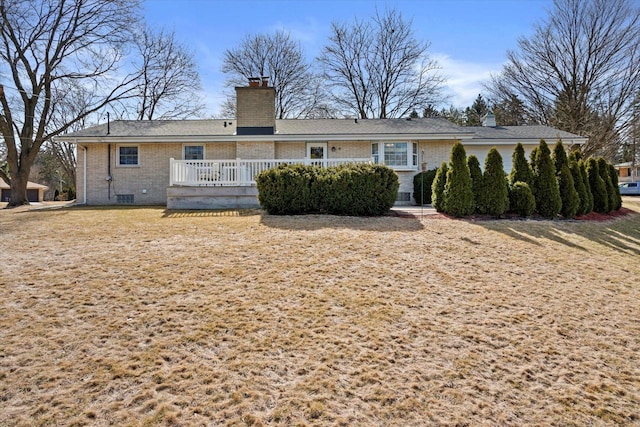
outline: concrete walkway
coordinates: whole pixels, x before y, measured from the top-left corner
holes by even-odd
[[[395,216],[404,217],[419,217],[431,215],[438,215],[439,213],[430,205],[426,205],[424,206],[395,206],[391,208],[391,214]]]

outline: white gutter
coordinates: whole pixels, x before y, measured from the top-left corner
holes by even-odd
[[[80,137],[75,139],[76,143],[165,143],[169,142],[174,143],[196,142],[201,143],[224,142],[291,142],[324,141],[353,141],[420,140],[468,140],[474,137],[472,133],[447,134],[408,134],[404,133],[394,134],[341,134],[295,135],[236,135],[222,136],[218,135],[186,136],[173,135],[152,137],[115,136],[103,137]]]

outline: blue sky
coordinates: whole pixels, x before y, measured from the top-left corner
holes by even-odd
[[[376,1],[354,0],[234,0],[145,0],[143,4],[145,18],[150,25],[174,30],[178,39],[193,50],[199,69],[209,116],[218,113],[226,78],[220,71],[224,50],[238,45],[247,34],[270,33],[278,29],[289,31],[300,43],[309,60],[317,56],[328,39],[331,21],[352,22],[356,18],[365,19],[375,14],[375,8],[395,7],[402,12],[404,18],[412,20],[416,38],[430,42],[429,54],[440,63],[442,73],[448,80],[446,90],[450,97],[449,104],[460,107],[469,106],[482,90],[481,83],[500,70],[506,59],[507,49],[516,49],[518,37],[532,35],[534,24],[545,18],[553,4],[552,0],[401,0]]]

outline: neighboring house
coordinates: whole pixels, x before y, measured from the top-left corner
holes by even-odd
[[[44,199],[44,193],[49,187],[39,184],[28,181],[27,186],[27,197],[29,202],[42,202]],[[10,186],[4,180],[0,179],[0,202],[8,202],[11,194],[10,190]]]
[[[461,141],[469,154],[475,154],[483,165],[488,150],[495,145],[502,154],[506,172],[510,171],[512,154],[517,142],[524,143],[527,153],[543,139],[552,145],[560,137],[567,147],[587,142],[585,138],[544,126],[495,127],[495,120],[491,114],[485,127],[460,127],[442,118],[398,119],[275,119],[275,90],[258,79],[250,82],[250,86],[237,88],[237,119],[219,120],[139,121],[114,121],[57,138],[78,146],[77,187],[77,202],[93,205],[118,204],[166,204],[169,209],[220,208],[258,206],[254,176],[261,171],[281,163],[303,163],[327,166],[355,162],[374,162],[388,165],[396,171],[401,181],[397,204],[412,204],[413,176],[421,170],[434,169],[449,160],[451,147],[457,141]]]
[[[635,182],[640,181],[640,165],[636,164],[635,166],[632,162],[626,162],[624,163],[617,164],[613,166],[618,170],[618,180],[620,183],[627,182]]]

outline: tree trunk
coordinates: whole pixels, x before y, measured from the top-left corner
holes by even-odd
[[[29,204],[27,194],[28,172],[22,170],[15,174],[11,175],[11,191],[10,200],[7,207],[15,207]]]

